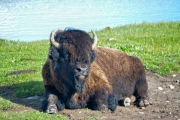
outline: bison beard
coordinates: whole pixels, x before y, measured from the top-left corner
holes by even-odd
[[[148,87],[146,79],[145,72],[142,62],[136,57],[127,55],[123,52],[114,49],[98,47],[95,47],[97,42],[97,38],[96,34],[92,31],[93,35],[93,39],[86,32],[79,30],[65,29],[67,30],[58,30],[56,33],[52,32],[50,36],[50,47],[48,57],[46,62],[43,67],[42,72],[43,81],[45,90],[45,99],[42,104],[42,109],[48,113],[56,113],[60,110],[67,108],[74,109],[88,107],[95,110],[99,110],[104,111],[109,109],[113,111],[115,110],[118,103],[126,103],[131,101],[126,98],[134,95],[136,98],[135,104],[140,107],[145,107],[149,105],[148,98]],[[126,106],[130,104],[129,102],[127,105],[123,104]]]
[[[85,82],[86,77],[81,75],[80,76],[76,76],[75,79],[75,91],[78,93],[83,93],[84,88],[85,86],[85,84],[86,80]]]

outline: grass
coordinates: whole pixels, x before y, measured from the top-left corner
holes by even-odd
[[[7,110],[15,107],[15,104],[8,100],[4,99],[1,97],[0,98],[0,109],[5,110]]]
[[[125,52],[130,55],[134,55],[139,57],[143,62],[146,70],[150,70],[155,72],[159,75],[165,76],[180,72],[180,22],[161,22],[157,23],[147,23],[127,25],[108,29],[104,29],[96,32],[99,39],[98,46],[102,46],[119,49]],[[42,95],[44,90],[42,82],[41,71],[43,65],[47,57],[48,50],[49,46],[49,42],[48,40],[33,42],[25,43],[27,42],[16,42],[4,40],[0,40],[0,88],[2,89],[8,86],[12,88],[16,96],[21,97],[26,97],[34,95]],[[18,106],[10,101],[4,99],[0,97],[0,110],[5,111],[5,112],[0,113],[0,119],[26,119],[24,118],[33,119],[60,119],[67,119],[62,116],[56,115],[51,116],[40,112],[7,112],[4,110],[11,109]],[[5,76],[13,71],[22,70],[30,70],[28,69],[36,70],[36,74],[26,74],[10,76]],[[116,40],[109,41],[110,38],[114,38]],[[97,119],[97,117],[91,117],[93,119]],[[2,94],[0,90],[0,96]]]
[[[0,64],[1,64],[0,75],[0,85],[6,85],[8,86],[13,85],[17,94],[17,96],[21,97],[25,97],[30,96],[34,94],[38,95],[42,95],[43,91],[43,88],[41,74],[41,70],[47,56],[48,46],[49,45],[48,41],[43,41],[28,43],[19,42],[5,41],[1,40],[0,43],[0,55],[1,59]],[[6,74],[8,74],[14,71],[21,70],[26,70],[29,69],[36,70],[36,74],[24,74],[16,76],[17,75],[11,76],[6,76]]]
[[[150,70],[155,72],[160,75],[166,76],[180,71],[180,22],[161,22],[159,23],[145,23],[133,25],[128,25],[120,27],[118,27],[108,30],[105,29],[97,32],[99,39],[98,45],[101,46],[105,46],[118,49],[123,51],[130,55],[134,55],[139,57],[143,62],[146,69],[146,70]],[[114,42],[107,40],[110,38],[115,38]]]
[[[29,112],[25,112],[26,111],[22,112],[6,112],[0,113],[0,119],[3,120],[16,120],[14,119],[19,120],[67,120],[67,117],[60,115],[51,115],[44,113],[36,111]]]
[[[89,116],[84,119],[91,120],[98,120],[100,119],[96,116]]]

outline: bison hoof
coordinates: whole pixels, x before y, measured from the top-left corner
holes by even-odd
[[[123,100],[123,104],[125,107],[130,106],[131,102],[131,99],[127,97]]]
[[[138,104],[139,107],[146,107],[151,104],[149,102],[148,100],[140,100]]]
[[[54,105],[50,105],[46,111],[46,113],[51,114],[56,114],[57,112],[57,107]]]

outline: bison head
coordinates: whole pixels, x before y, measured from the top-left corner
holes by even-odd
[[[97,41],[97,37],[95,33],[92,31],[93,35],[93,38],[90,37],[89,34],[83,31],[79,30],[59,30],[55,33],[51,31],[50,38],[51,45],[49,53],[49,57],[52,61],[52,67],[55,73],[55,74],[58,78],[57,80],[59,81],[71,91],[75,92],[82,93],[85,86],[85,84],[90,72],[90,68],[91,64],[94,60],[96,55],[95,54],[94,49],[96,45]]]

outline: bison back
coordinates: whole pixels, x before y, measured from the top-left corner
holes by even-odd
[[[131,96],[135,92],[135,88],[137,81],[141,78],[145,76],[145,71],[142,63],[139,58],[138,58],[134,56],[129,56],[125,53],[121,51],[115,49],[98,47],[95,49],[97,57],[95,61],[100,67],[103,71],[108,79],[109,83],[111,84],[113,88],[113,92],[117,95],[119,99],[123,99],[122,98]]]

